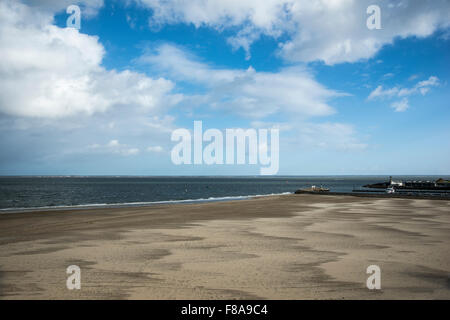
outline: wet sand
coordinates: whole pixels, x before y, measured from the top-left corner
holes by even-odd
[[[265,197],[237,201],[189,204],[163,205],[149,207],[75,210],[1,214],[0,219],[0,299],[278,299],[450,299],[450,200],[401,199],[303,194]],[[81,268],[81,290],[67,290],[66,285],[66,267],[74,264]],[[366,268],[370,265],[378,265],[381,269],[381,290],[368,290]]]

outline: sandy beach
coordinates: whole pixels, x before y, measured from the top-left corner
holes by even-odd
[[[17,213],[0,214],[0,299],[287,299],[450,299],[450,200],[372,198],[345,196],[311,195],[303,194],[264,197],[246,200],[208,203],[162,205],[147,207],[75,210]],[[81,290],[66,289],[66,267],[77,264],[81,269]],[[370,265],[378,265],[381,269],[381,290],[368,290],[366,268]]]

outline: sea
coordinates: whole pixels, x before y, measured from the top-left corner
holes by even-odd
[[[361,189],[363,185],[386,181],[390,178],[386,176],[271,176],[237,177],[212,176],[204,177],[174,177],[100,176],[2,176],[0,180],[0,212],[21,211],[48,209],[99,207],[115,207],[140,206],[165,203],[183,203],[247,199],[251,197],[292,193],[301,188],[307,188],[313,185],[326,187],[335,192],[350,192]],[[395,176],[394,180],[417,180],[434,181],[441,176]],[[449,180],[448,176],[441,177]]]

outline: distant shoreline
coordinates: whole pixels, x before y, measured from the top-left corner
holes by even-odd
[[[291,195],[295,192],[285,192],[287,193],[254,195],[238,196],[216,197],[205,199],[202,198],[198,199],[190,199],[172,200],[148,202],[120,203],[89,204],[52,206],[21,208],[0,208],[0,215],[4,214],[15,213],[58,211],[76,211],[98,209],[112,209],[141,208],[168,205],[176,205],[195,204],[215,202],[224,202],[248,200],[257,198],[275,196]]]
[[[418,195],[410,194],[398,194],[400,193],[394,194],[381,193],[359,192],[361,193],[355,192],[320,192],[302,191],[298,194],[311,194],[318,195],[341,196],[353,196],[357,197],[378,198],[387,198],[410,199],[415,199],[438,200],[450,200],[450,192],[448,196],[436,195],[416,194]]]

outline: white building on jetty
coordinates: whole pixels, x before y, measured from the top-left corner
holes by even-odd
[[[390,176],[389,183],[390,181],[390,186],[404,186],[403,182],[401,181],[394,181],[392,180],[392,176]]]

